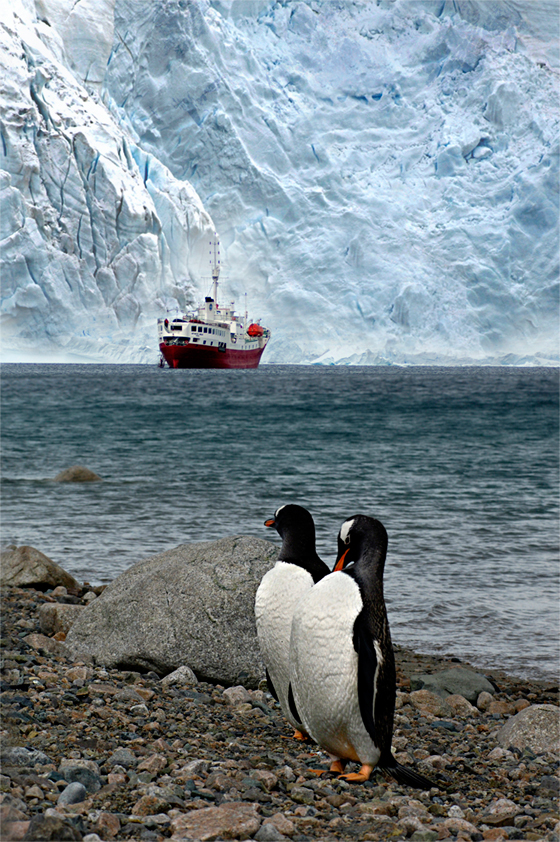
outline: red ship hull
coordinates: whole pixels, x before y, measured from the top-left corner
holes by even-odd
[[[217,347],[211,347],[190,343],[186,345],[168,345],[164,343],[160,343],[159,347],[162,355],[170,368],[203,368],[242,369],[257,368],[265,347],[248,350],[227,349],[221,352]]]

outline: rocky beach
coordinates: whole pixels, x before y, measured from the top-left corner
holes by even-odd
[[[398,761],[415,767],[435,783],[429,792],[412,791],[375,772],[366,784],[349,784],[328,773],[318,776],[312,769],[328,768],[328,758],[312,743],[296,742],[264,680],[235,685],[198,679],[186,663],[164,674],[130,665],[106,666],[86,654],[76,657],[66,639],[79,614],[102,602],[104,588],[51,581],[31,585],[4,584],[2,588],[1,757],[1,840],[14,840],[176,840],[254,839],[259,840],[406,840],[429,842],[442,839],[487,840],[513,839],[556,841],[559,837],[558,687],[546,682],[516,678],[495,670],[483,674],[456,659],[420,655],[396,646],[398,681],[393,749]]]

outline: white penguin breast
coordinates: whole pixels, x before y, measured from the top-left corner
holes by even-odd
[[[325,577],[300,600],[294,612],[290,645],[291,670],[290,675],[295,701],[304,726],[318,744],[333,755],[375,764],[380,756],[365,728],[360,714],[357,686],[358,657],[353,645],[354,623],[363,606],[360,590],[354,579],[342,572],[335,572]]]
[[[262,656],[277,694],[285,716],[296,728],[298,725],[290,714],[288,701],[290,636],[293,612],[301,597],[313,587],[313,578],[309,572],[298,566],[279,560],[274,567],[265,574],[257,591],[255,602],[255,613],[258,638]]]

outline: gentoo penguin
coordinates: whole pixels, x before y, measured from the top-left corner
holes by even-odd
[[[324,578],[299,601],[293,616],[290,649],[290,677],[295,705],[305,730],[332,758],[331,771],[342,773],[348,760],[361,763],[360,772],[341,775],[348,781],[365,782],[376,766],[396,779],[399,783],[428,790],[434,784],[413,770],[398,764],[391,752],[396,686],[396,671],[383,592],[383,573],[388,541],[386,530],[378,520],[362,515],[356,515],[342,524],[338,539],[338,555],[333,573]]]
[[[256,593],[255,604],[255,614],[258,638],[262,656],[267,670],[267,680],[271,692],[279,702],[286,718],[295,730],[294,737],[305,740],[300,720],[290,707],[289,694],[289,645],[293,610],[302,595],[312,588],[315,583],[331,572],[317,554],[315,546],[315,528],[312,516],[306,509],[298,505],[291,504],[280,507],[272,518],[265,521],[265,526],[275,528],[282,539],[282,545],[276,565],[265,574]]]

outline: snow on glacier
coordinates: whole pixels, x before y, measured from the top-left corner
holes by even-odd
[[[242,294],[274,334],[263,361],[372,363],[557,362],[558,274],[558,5],[552,0],[413,0],[273,2],[262,0],[35,0],[26,0],[2,36],[3,75],[10,81],[2,96],[2,204],[3,346],[44,355],[45,345],[93,359],[156,360],[155,315],[183,307],[207,291],[203,249],[214,224],[220,233],[225,261],[222,291],[242,304]]]

